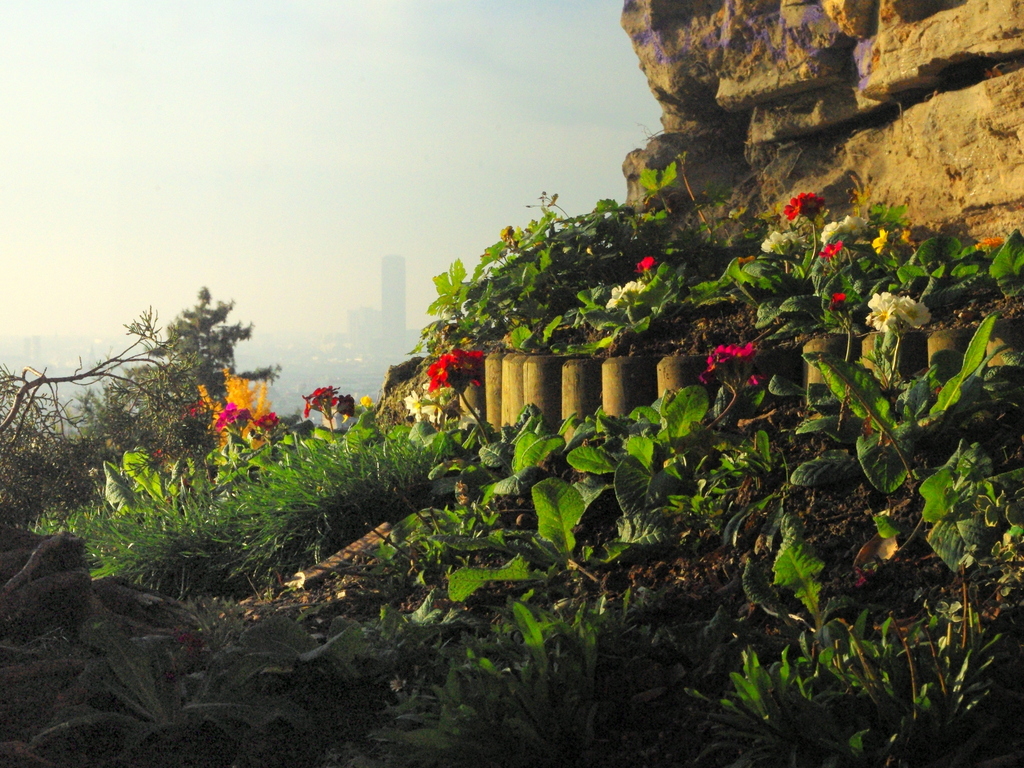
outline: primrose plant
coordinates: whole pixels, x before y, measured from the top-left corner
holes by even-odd
[[[647,330],[652,321],[662,316],[677,302],[684,289],[683,271],[659,262],[652,256],[647,256],[636,264],[636,278],[619,286],[602,285],[579,292],[578,297],[583,306],[579,311],[575,325],[588,325],[607,334],[596,342],[580,345],[569,345],[564,351],[577,353],[592,352],[610,345],[618,334],[626,330],[639,333]]]

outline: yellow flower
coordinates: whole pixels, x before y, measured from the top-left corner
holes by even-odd
[[[373,407],[373,401],[368,395],[364,395],[360,400],[360,404],[365,408],[369,409]]]
[[[872,246],[877,254],[881,254],[888,244],[888,232],[880,228],[878,237],[872,241]]]

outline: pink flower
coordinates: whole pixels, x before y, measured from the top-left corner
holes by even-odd
[[[651,256],[647,256],[637,263],[635,271],[640,274],[646,273],[657,265],[657,261]]]
[[[792,221],[799,216],[803,216],[810,219],[813,218],[824,209],[825,203],[825,199],[813,193],[801,193],[791,199],[789,204],[785,206],[783,213],[788,220]]]
[[[428,376],[430,380],[428,391],[432,392],[444,387],[450,387],[461,392],[467,385],[482,386],[484,374],[484,353],[480,351],[470,351],[455,349],[441,357],[428,368]]]
[[[752,363],[757,350],[751,341],[744,345],[720,345],[708,356],[707,361],[708,366],[704,373],[700,375],[699,381],[704,384],[708,384],[716,379],[716,372],[720,367],[727,366],[733,368],[742,367]]]
[[[820,251],[820,257],[825,259],[830,260],[841,251],[844,245],[842,241],[838,241],[827,245]]]
[[[239,409],[237,405],[229,402],[219,414],[215,423],[215,427],[219,432],[231,425],[245,426],[248,422],[252,420],[252,415],[249,409]]]

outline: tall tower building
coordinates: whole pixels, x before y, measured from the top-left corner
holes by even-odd
[[[406,340],[406,278],[404,257],[397,255],[387,255],[382,258],[381,279],[381,320],[382,352],[390,356],[403,356],[408,352]]]

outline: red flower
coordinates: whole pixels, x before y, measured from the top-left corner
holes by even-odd
[[[280,424],[280,419],[274,412],[270,412],[253,421],[253,426],[258,429],[268,432],[272,431],[276,427]]]
[[[783,212],[787,219],[791,221],[800,216],[804,216],[807,218],[813,218],[824,209],[825,203],[825,199],[813,193],[801,193],[790,200],[790,204],[786,205]]]
[[[841,251],[844,245],[842,241],[838,241],[827,245],[820,251],[820,257],[830,260]]]
[[[306,403],[303,414],[304,418],[308,418],[310,411],[314,409],[325,413],[332,412],[339,401],[336,387],[318,387],[312,394],[302,397]]]
[[[250,409],[239,409],[237,405],[229,402],[219,414],[215,423],[215,428],[219,431],[230,425],[236,424],[243,426],[253,419]]]
[[[354,417],[355,401],[352,395],[346,394],[347,395],[342,395],[337,398],[335,414],[348,417]]]
[[[830,300],[829,311],[835,311],[843,308],[847,297],[845,293],[833,293]]]
[[[192,418],[198,418],[205,417],[209,409],[208,404],[201,399],[193,403],[188,408],[187,415]]]
[[[430,380],[428,391],[432,392],[444,387],[450,387],[461,392],[467,385],[481,386],[484,374],[484,353],[480,351],[469,351],[456,349],[451,352],[443,355],[427,369]]]
[[[637,263],[635,271],[640,274],[646,273],[657,265],[657,261],[651,256],[647,256]]]

